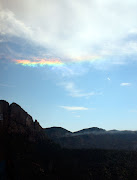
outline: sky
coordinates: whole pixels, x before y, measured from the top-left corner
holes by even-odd
[[[4,99],[10,103],[16,102],[35,119],[39,121],[41,126],[45,128],[55,126],[63,127],[71,131],[76,131],[84,128],[97,127],[103,128],[107,130],[113,129],[124,130],[137,130],[137,35],[137,0],[131,0],[122,1],[114,0],[68,0],[22,0],[0,0],[0,99]]]

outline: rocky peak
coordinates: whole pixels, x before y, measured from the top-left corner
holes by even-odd
[[[101,133],[105,132],[105,130],[97,127],[91,127],[93,128],[88,128],[80,130],[81,131],[74,132],[74,134],[81,135],[93,133]]]
[[[42,128],[37,120],[35,120],[34,125],[35,130],[40,131]]]
[[[15,103],[13,103],[9,105],[9,103],[3,100],[0,100],[0,128],[5,129],[5,131],[9,133],[13,133],[22,134],[29,137],[29,138],[34,140],[37,135],[38,137],[40,133],[41,134],[43,130],[41,126],[40,125],[36,119],[35,122],[34,122],[32,117],[17,104]]]
[[[4,100],[0,100],[0,113],[6,112],[7,108],[9,107],[9,103],[8,102]]]
[[[10,121],[17,121],[15,122],[19,123],[23,125],[26,125],[26,120],[28,115],[27,112],[24,111],[18,104],[14,103],[13,102],[10,106]]]

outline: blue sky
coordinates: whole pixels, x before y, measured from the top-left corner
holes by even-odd
[[[137,2],[133,0],[120,2],[116,0],[104,0],[88,1],[76,0],[75,2],[59,0],[58,2],[54,0],[29,1],[25,0],[21,2],[18,0],[8,1],[0,0],[0,94],[0,98],[8,101],[9,103],[16,102],[35,119],[37,119],[43,127],[60,126],[72,131],[95,126],[107,129],[117,129],[122,130],[124,129],[137,130],[137,59],[137,24],[136,22],[137,14],[136,10],[137,6]]]

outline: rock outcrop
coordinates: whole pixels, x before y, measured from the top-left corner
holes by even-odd
[[[0,100],[0,129],[6,131],[4,132],[8,132],[10,134],[21,134],[28,137],[30,140],[34,141],[39,138],[44,138],[44,134],[43,129],[40,125],[37,120],[33,121],[33,118],[17,104],[15,103],[10,104],[7,102],[3,100]]]
[[[1,100],[0,103],[0,127],[3,127],[8,126],[9,122],[9,103],[3,100]]]

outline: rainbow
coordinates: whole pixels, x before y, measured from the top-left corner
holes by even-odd
[[[60,61],[61,60],[55,59],[36,59],[34,60],[30,61],[32,60],[15,60],[13,61],[17,64],[20,64],[24,66],[28,66],[33,67],[41,66],[42,67],[46,65],[51,66],[61,66],[65,64]]]
[[[36,67],[41,66],[39,67],[48,66],[62,66],[66,64],[79,63],[89,62],[91,63],[96,61],[102,58],[99,56],[80,56],[78,57],[70,57],[70,60],[65,62],[63,62],[59,59],[55,58],[51,59],[44,58],[42,59],[38,58],[34,58],[31,60],[23,59],[25,60],[21,59],[23,60],[17,59],[13,61],[17,64],[20,64],[24,66]]]

